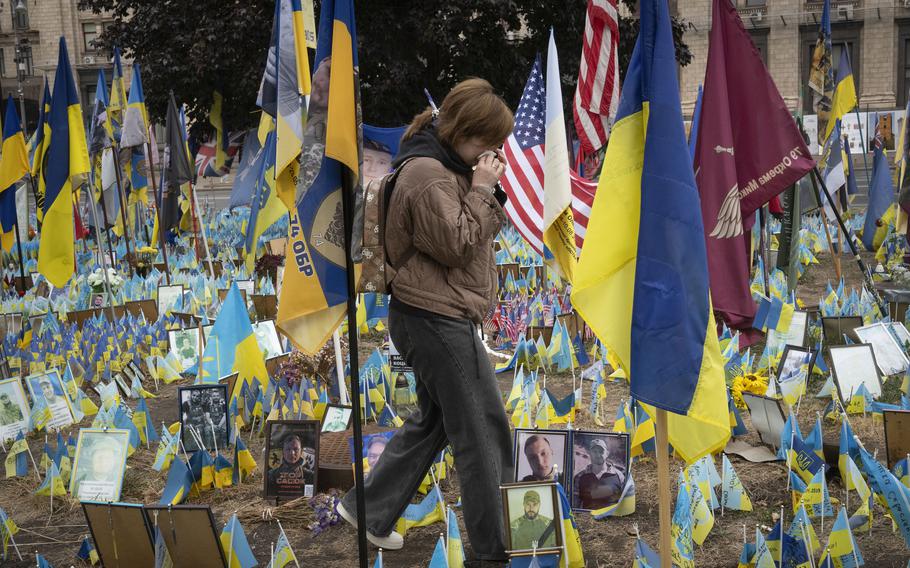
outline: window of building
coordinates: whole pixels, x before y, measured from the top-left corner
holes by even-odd
[[[92,22],[87,22],[82,24],[83,37],[84,41],[84,46],[86,51],[93,51],[96,49],[94,45],[99,36],[99,24]]]
[[[761,7],[766,5],[767,4],[767,0],[745,0],[744,5],[747,7]]]
[[[28,3],[24,0],[11,0],[10,5],[13,25],[15,29],[22,30],[29,29]]]
[[[84,95],[83,101],[88,101],[88,107],[91,108],[94,104],[96,96],[97,90],[97,83],[89,84],[84,87]],[[86,104],[82,106],[86,109]]]
[[[6,68],[6,61],[5,57],[6,53],[4,48],[0,48],[0,77],[7,77]]]
[[[842,51],[846,49],[852,72],[857,94],[861,94],[861,61],[862,54],[860,37],[861,33],[861,25],[849,24],[832,28],[832,62],[833,72],[836,80],[837,69],[841,56]],[[814,114],[813,101],[813,91],[808,87],[808,83],[812,60],[818,34],[817,26],[802,29],[801,36],[800,70],[803,104],[803,111],[808,114]]]
[[[910,96],[907,91],[910,91],[910,26],[906,26],[901,28],[899,32],[898,55],[897,92],[897,100],[898,106],[902,108],[906,106]]]
[[[762,29],[758,29],[748,30],[751,38],[760,55],[761,59],[767,69],[768,63],[768,40],[769,28],[764,28]]]

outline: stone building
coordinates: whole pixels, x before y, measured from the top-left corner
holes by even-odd
[[[837,64],[842,49],[847,49],[856,83],[861,111],[893,110],[907,106],[910,84],[910,0],[831,0],[830,16],[832,24],[833,61]],[[788,106],[794,111],[801,105],[805,113],[812,113],[811,98],[807,85],[812,51],[818,34],[823,4],[820,0],[733,0],[737,6],[744,23]],[[680,70],[680,86],[684,112],[689,116],[693,110],[699,83],[703,83],[708,49],[712,0],[675,0],[675,13],[693,25],[684,37],[693,54],[693,62]]]
[[[52,83],[57,64],[59,37],[65,36],[75,79],[85,113],[90,111],[96,88],[98,69],[103,68],[109,85],[112,77],[112,67],[110,53],[97,48],[92,44],[112,18],[77,9],[78,0],[0,0],[0,90],[4,99],[10,94],[18,100],[20,79],[28,132],[32,132],[37,121],[38,108],[45,74]],[[129,78],[129,67],[124,60],[124,74]]]

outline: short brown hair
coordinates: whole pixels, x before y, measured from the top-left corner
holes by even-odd
[[[492,145],[502,143],[512,131],[514,124],[513,114],[500,95],[495,93],[489,82],[479,78],[471,78],[459,83],[448,93],[439,109],[437,124],[437,131],[440,139],[452,146],[473,137],[479,138],[483,143]],[[433,121],[431,109],[429,107],[415,117],[402,139],[407,140],[429,125]]]

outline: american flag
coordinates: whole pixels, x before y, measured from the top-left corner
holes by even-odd
[[[576,245],[579,250],[583,248],[584,239],[598,182],[589,180],[577,175],[574,171],[570,171],[570,176],[572,195],[572,209],[574,220],[574,226]]]
[[[576,131],[584,153],[592,153],[604,146],[608,138],[611,120],[615,116],[619,100],[618,29],[617,0],[589,0],[587,10],[582,53],[579,69],[579,74],[573,108]]]
[[[509,198],[505,206],[506,213],[521,235],[539,254],[543,254],[542,230],[543,218],[544,148],[545,132],[545,84],[541,70],[541,65],[539,55],[535,62],[516,111],[514,129],[503,148],[508,164],[501,183]]]

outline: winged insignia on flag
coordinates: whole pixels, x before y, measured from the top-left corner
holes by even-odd
[[[743,228],[740,201],[738,193],[738,184],[734,184],[725,197],[718,214],[717,222],[713,230],[710,234],[710,237],[720,239],[736,237],[743,233]]]

